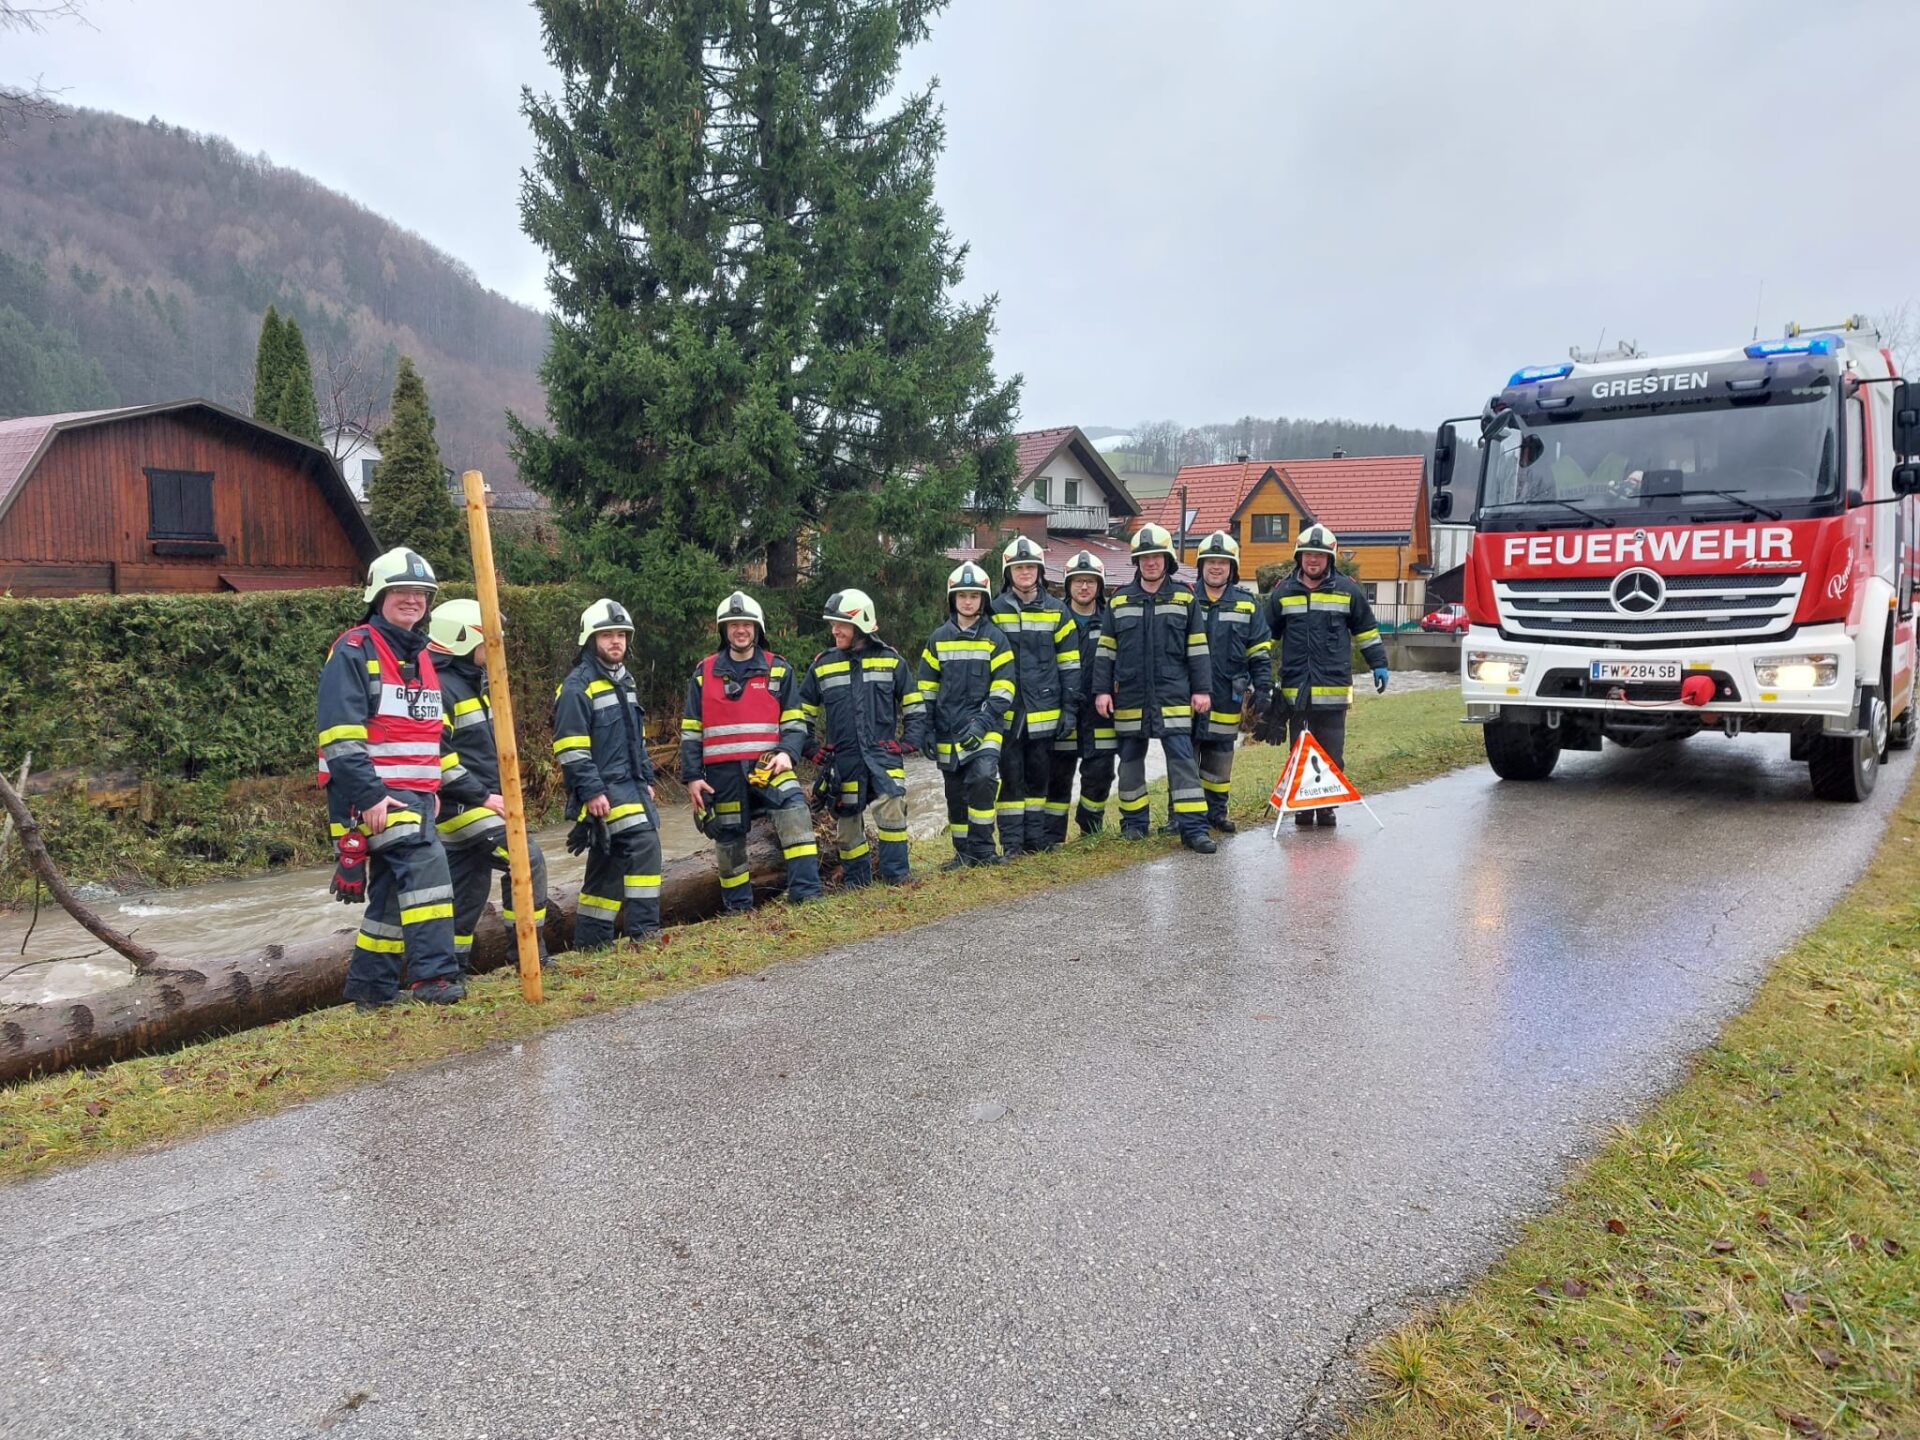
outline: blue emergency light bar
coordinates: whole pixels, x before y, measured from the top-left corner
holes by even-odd
[[[1522,385],[1563,378],[1571,374],[1573,367],[1571,363],[1563,363],[1556,366],[1540,366],[1526,367],[1514,372],[1508,383],[1511,386]]]
[[[1842,346],[1843,339],[1831,333],[1752,343],[1745,347],[1745,354],[1750,358],[1761,359],[1793,354],[1832,355]]]

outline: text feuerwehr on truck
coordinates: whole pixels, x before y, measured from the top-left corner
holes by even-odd
[[[1787,733],[1819,797],[1858,801],[1871,792],[1886,748],[1915,741],[1915,492],[1920,489],[1920,385],[1900,381],[1878,337],[1857,320],[1722,351],[1652,358],[1629,351],[1516,371],[1479,417],[1477,443],[1463,453],[1455,421],[1442,425],[1434,452],[1432,516],[1447,521],[1459,501],[1475,529],[1465,566],[1462,686],[1469,719],[1483,723],[1489,763],[1505,779],[1545,779],[1564,749],[1597,750],[1605,739],[1637,747],[1713,730]]]

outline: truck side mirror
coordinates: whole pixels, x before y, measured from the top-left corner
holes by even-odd
[[[1903,381],[1895,386],[1893,404],[1893,448],[1896,456],[1903,458],[1920,456],[1920,385]]]
[[[1920,463],[1906,462],[1895,466],[1892,473],[1893,492],[1898,496],[1905,497],[1920,494]]]
[[[1444,490],[1452,481],[1456,455],[1456,433],[1453,425],[1449,423],[1441,426],[1437,432],[1432,464],[1432,486],[1436,492]]]
[[[1430,497],[1429,507],[1430,511],[1430,518],[1436,521],[1447,521],[1452,515],[1454,498],[1451,492],[1446,490],[1435,490]],[[1920,467],[1912,467],[1919,471]]]

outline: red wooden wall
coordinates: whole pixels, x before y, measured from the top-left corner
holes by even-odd
[[[111,421],[58,434],[0,522],[0,593],[51,595],[95,592],[214,591],[230,588],[220,576],[232,576],[251,589],[358,584],[365,568],[347,529],[329,501],[318,474],[321,462],[298,447],[218,416],[188,411]],[[212,472],[214,529],[226,552],[218,556],[159,556],[148,536],[151,515],[145,468]]]

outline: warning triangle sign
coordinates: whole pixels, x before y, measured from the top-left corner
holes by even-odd
[[[1270,804],[1283,811],[1311,809],[1360,802],[1362,797],[1317,739],[1309,732],[1302,732],[1270,797]]]

